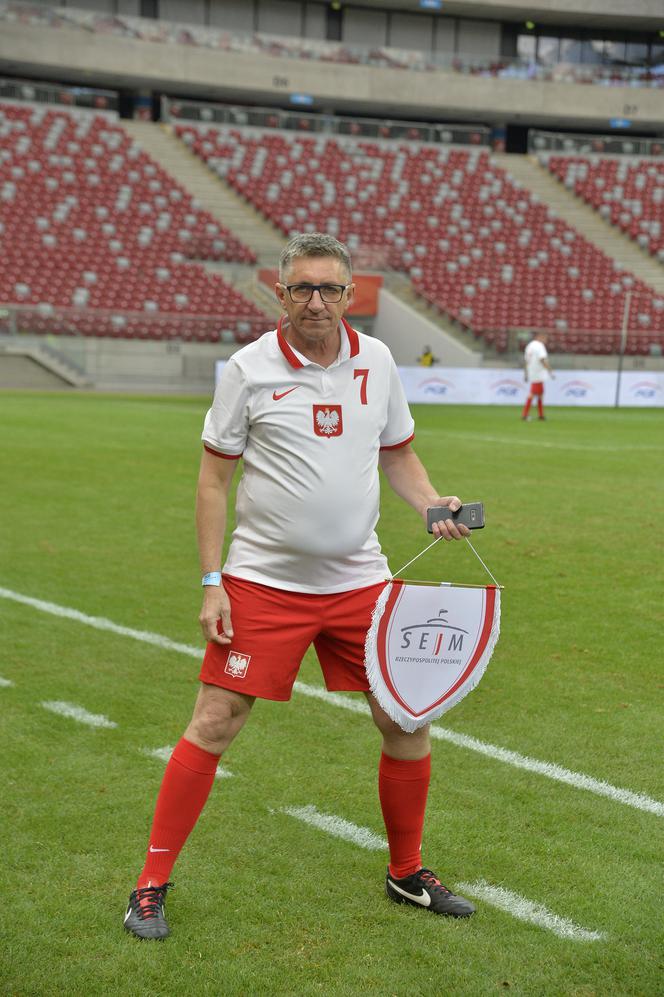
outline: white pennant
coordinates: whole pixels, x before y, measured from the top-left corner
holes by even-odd
[[[462,699],[478,684],[489,662],[498,639],[500,628],[500,589],[496,586],[463,586],[446,583],[421,585],[394,580],[386,584],[377,601],[365,645],[365,666],[371,691],[385,712],[405,731],[412,732],[439,717]]]

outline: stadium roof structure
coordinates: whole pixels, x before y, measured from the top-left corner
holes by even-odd
[[[429,8],[424,9],[419,0],[344,0],[344,7],[371,7],[379,9],[392,9],[401,13],[438,13],[442,15],[468,18],[509,21],[532,21],[549,24],[577,24],[584,27],[625,28],[633,30],[656,31],[662,29],[664,22],[660,0],[606,0],[537,0],[443,0],[440,11]]]

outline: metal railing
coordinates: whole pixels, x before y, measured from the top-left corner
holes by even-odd
[[[651,139],[621,135],[600,135],[553,132],[533,129],[529,131],[528,142],[529,153],[545,156],[550,153],[597,155],[664,156],[664,139]]]
[[[81,307],[64,308],[45,303],[29,305],[17,305],[13,303],[0,304],[0,335],[16,337],[36,334],[50,337],[54,345],[61,336],[79,338],[82,346],[86,337],[203,343],[241,344],[254,340],[270,327],[270,318],[264,317],[233,315],[199,315],[182,312],[172,313],[115,309],[96,309]]]
[[[402,140],[473,146],[489,146],[491,132],[487,127],[452,123],[432,124],[424,122],[366,118],[360,119],[346,116],[279,110],[279,109],[173,99],[162,96],[162,120],[190,124],[217,124],[291,131],[308,134],[326,133],[359,139]]]
[[[16,80],[0,79],[0,99],[34,102],[61,106],[91,109],[96,111],[117,112],[118,104],[118,95],[114,92],[98,88],[60,86],[56,84],[26,80]]]

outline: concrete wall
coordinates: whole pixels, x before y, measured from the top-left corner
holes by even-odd
[[[28,356],[2,354],[0,358],[0,389],[21,389],[52,390],[56,389],[71,390],[71,386],[56,375]]]
[[[238,347],[221,344],[187,344],[73,337],[59,337],[55,346],[66,357],[69,353],[85,371],[95,390],[106,391],[195,394],[213,397],[215,361],[228,358]],[[385,291],[381,291],[381,323],[374,328],[375,336],[387,343],[399,366],[413,366],[424,345],[430,345],[441,366],[448,367],[513,367],[519,364],[513,358],[489,358],[484,362],[481,355],[471,352]],[[47,390],[76,390],[29,357],[3,354],[0,358],[0,389],[21,388]],[[616,356],[578,356],[568,354],[552,356],[554,370],[616,370]],[[625,357],[624,370],[664,371],[664,358]]]
[[[492,120],[550,125],[562,122],[605,128],[610,118],[628,115],[636,126],[661,128],[664,123],[664,103],[661,90],[488,79],[444,72],[420,73],[361,66],[346,66],[251,54],[225,53],[182,45],[149,43],[103,35],[88,35],[83,46],[79,31],[42,29],[18,24],[5,24],[0,35],[0,54],[7,71],[21,75],[39,73],[57,78],[89,80],[112,86],[131,78],[138,85],[218,99],[284,103],[289,92],[311,93],[319,105],[382,115],[388,106],[405,117],[431,116],[439,119]]]
[[[209,20],[210,26],[246,32],[252,32],[254,28],[254,11],[253,4],[244,0],[227,0],[223,3],[211,3]]]
[[[160,17],[165,20],[195,24],[200,25],[205,25],[207,20],[207,6],[204,0],[160,0],[159,7]]]
[[[465,347],[443,331],[425,317],[414,311],[391,293],[383,288],[379,293],[379,308],[374,324],[374,336],[388,345],[398,365],[409,366],[415,364],[425,345],[429,345],[438,361],[447,366],[475,367],[481,364],[482,360],[481,354]]]
[[[75,338],[69,341],[64,336],[59,343],[65,355],[68,348],[77,350],[77,359],[96,388],[100,390],[174,392],[212,394],[214,387],[214,365],[217,360],[227,358],[237,349],[236,345],[169,343],[89,338],[84,341],[85,355],[80,356],[81,338]]]

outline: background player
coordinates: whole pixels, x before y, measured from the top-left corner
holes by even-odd
[[[547,336],[542,332],[535,334],[533,339],[528,343],[524,351],[524,378],[530,385],[529,393],[522,412],[522,419],[527,421],[533,399],[537,398],[538,417],[541,421],[545,419],[543,407],[544,381],[554,377],[548,358],[548,353],[546,348]]]

